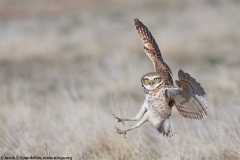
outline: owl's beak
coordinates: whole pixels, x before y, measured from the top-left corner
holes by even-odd
[[[150,84],[153,85],[154,83],[154,81],[150,81]]]

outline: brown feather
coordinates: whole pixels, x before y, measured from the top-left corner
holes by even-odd
[[[173,85],[173,82],[171,74],[173,74],[172,73],[168,65],[164,62],[159,48],[156,42],[151,33],[148,29],[142,22],[137,19],[134,19],[136,28],[140,37],[144,44],[144,49],[145,51],[152,61],[154,65],[155,70],[160,73],[165,83],[165,84],[172,85]]]
[[[205,91],[197,81],[187,73],[184,73],[181,69],[178,74],[179,80],[180,81],[176,81],[176,85],[177,84],[179,88],[167,88],[165,92],[165,96],[166,95],[168,99],[173,100],[177,109],[182,116],[187,118],[196,119],[201,119],[206,117],[207,113],[207,99]]]

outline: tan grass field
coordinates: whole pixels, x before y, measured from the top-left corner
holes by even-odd
[[[19,1],[9,0],[0,0],[0,7],[0,140],[0,156],[45,156],[47,143],[47,154],[51,156],[71,157],[75,159],[100,159],[123,160],[134,159],[209,160],[223,160],[227,159],[236,160],[240,159],[240,47],[240,2],[236,0],[208,0],[197,1],[185,0],[181,1],[153,0],[116,1],[112,0],[51,1],[47,0],[34,1],[26,0]],[[129,117],[135,115],[143,102],[143,89],[140,83],[140,79],[142,75],[153,70],[152,63],[144,52],[142,43],[133,24],[133,18],[138,18],[146,24],[153,34],[160,47],[164,59],[169,65],[176,80],[178,70],[182,69],[189,73],[199,81],[205,89],[209,102],[208,117],[204,120],[198,121],[183,119],[174,108],[172,120],[178,134],[172,141],[161,135],[147,123],[140,128],[128,133],[126,139],[116,133],[114,127],[123,127],[114,120],[112,113],[124,117]],[[133,124],[129,123],[127,127]]]

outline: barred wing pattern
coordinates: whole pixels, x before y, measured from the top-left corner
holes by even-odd
[[[176,85],[177,84],[179,88],[167,88],[165,91],[165,96],[170,100],[174,101],[177,109],[180,114],[184,117],[194,119],[202,119],[206,117],[207,113],[207,103],[208,103],[205,91],[197,81],[187,73],[184,73],[181,69],[178,73],[179,81],[176,81]]]
[[[164,62],[159,48],[155,40],[152,35],[148,29],[140,20],[136,19],[134,19],[135,23],[136,30],[137,30],[140,37],[143,42],[144,46],[144,49],[146,53],[150,58],[152,61],[154,65],[155,70],[161,74],[161,76],[165,82],[165,84],[173,85],[173,82],[171,74],[172,74],[170,69],[168,65]]]

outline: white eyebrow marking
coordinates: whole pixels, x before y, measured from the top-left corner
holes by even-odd
[[[159,85],[160,85],[164,82],[163,81],[162,79]]]
[[[157,76],[147,76],[143,79],[148,78],[149,80],[153,80],[155,78],[160,78],[160,77],[156,75]]]

